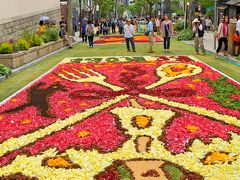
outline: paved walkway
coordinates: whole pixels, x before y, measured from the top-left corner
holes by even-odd
[[[215,55],[216,51],[214,48],[214,32],[206,32],[205,30],[204,39],[204,46],[206,50],[207,51],[211,53],[214,53]],[[234,62],[236,64],[240,66],[240,61],[236,59],[236,57],[228,55],[230,56],[227,57],[223,56],[222,52],[221,54],[220,52],[220,57],[229,61],[229,60]],[[190,45],[194,45],[194,42],[192,41],[182,41],[185,43]],[[217,45],[218,45],[216,41],[216,47],[217,49]]]

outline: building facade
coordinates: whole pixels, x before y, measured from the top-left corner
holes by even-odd
[[[58,0],[10,0],[6,1],[1,1],[0,12],[0,42],[3,42],[8,41],[12,39],[16,39],[17,37],[21,37],[26,30],[31,32],[32,31],[36,31],[38,26],[40,17],[43,16],[47,16],[51,19],[55,19],[57,21],[61,20],[60,19],[60,1]]]

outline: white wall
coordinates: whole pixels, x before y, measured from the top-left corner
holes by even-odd
[[[0,0],[0,21],[6,20],[9,19],[13,20],[16,19],[33,15],[46,11],[60,8],[60,0]]]

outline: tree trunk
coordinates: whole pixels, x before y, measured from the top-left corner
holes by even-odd
[[[195,12],[197,4],[197,0],[192,0],[189,8],[189,22],[191,22],[192,22],[195,17]],[[188,23],[190,24],[192,23]]]
[[[149,16],[152,16],[153,4],[149,4]]]
[[[72,22],[72,0],[68,0],[67,5],[68,12],[67,25],[67,31],[69,35],[72,35],[73,31]]]
[[[171,1],[170,0],[166,0],[165,5],[166,5],[165,9],[165,13],[170,16],[169,17],[171,16]]]
[[[99,4],[99,19],[101,19],[102,15],[102,4]]]

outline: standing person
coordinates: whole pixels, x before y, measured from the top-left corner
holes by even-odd
[[[199,55],[199,45],[202,50],[202,52],[205,56],[205,49],[203,44],[204,28],[201,22],[201,19],[200,21],[197,17],[192,23],[193,27],[194,38],[194,42],[196,55]]]
[[[61,38],[65,39],[64,40],[65,43],[66,41],[66,45],[70,48],[72,48],[71,40],[70,39],[66,32],[66,24],[65,23],[61,23],[60,29],[61,27],[60,34]]]
[[[81,23],[81,32],[82,38],[82,42],[87,42],[87,40],[86,29],[87,25],[86,21],[83,21],[82,25]]]
[[[165,15],[164,20],[161,25],[161,29],[162,35],[164,39],[164,52],[169,52],[170,46],[170,38],[172,37],[173,33],[173,24],[172,22],[167,15]]]
[[[100,30],[100,25],[97,19],[94,24],[96,31],[95,29],[96,33],[96,36],[99,36]]]
[[[240,41],[240,35],[239,37],[240,33],[240,14],[238,14],[237,18],[238,18],[236,26],[236,34],[235,32],[233,39],[235,36],[236,40],[233,40],[233,41],[235,48],[235,54],[233,55],[238,56],[239,52],[239,48],[240,44],[239,39]]]
[[[108,25],[106,20],[104,18],[102,25],[102,27],[103,35],[107,35],[108,31]]]
[[[129,19],[128,18],[127,23],[124,27],[124,36],[126,41],[127,51],[130,52],[130,47],[129,43],[130,41],[133,52],[136,52],[135,47],[134,38],[133,40],[134,36],[134,27],[131,23],[131,20]]]
[[[218,29],[217,35],[216,37],[218,41],[218,47],[216,51],[216,58],[218,58],[219,53],[222,47],[223,42],[225,45],[224,52],[224,56],[227,56],[228,44],[229,28],[228,24],[229,22],[228,16],[224,16],[223,21],[223,22],[219,24]]]
[[[86,28],[86,32],[88,37],[89,47],[92,48],[93,48],[93,44],[94,34],[94,23],[93,25],[92,20],[91,22],[89,19],[88,24]]]
[[[153,49],[154,39],[153,40],[154,34],[153,24],[154,22],[154,17],[150,17],[147,27],[147,29],[149,40],[149,48],[148,53],[153,53]]]
[[[122,34],[123,32],[123,26],[122,19],[119,19],[118,22],[119,33]]]
[[[212,25],[212,21],[210,17],[208,16],[206,20],[206,30],[207,32],[210,31]]]
[[[161,16],[157,16],[159,17],[156,19],[156,21],[157,35],[160,35],[160,30],[161,20]]]
[[[116,23],[114,18],[111,23],[112,29],[112,34],[115,34],[116,32]]]

